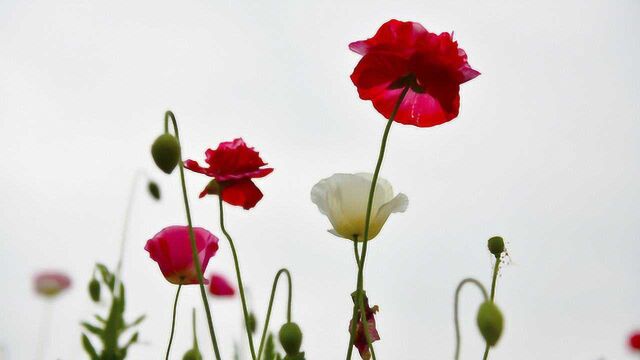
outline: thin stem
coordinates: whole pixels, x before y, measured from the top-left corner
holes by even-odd
[[[116,298],[119,295],[120,286],[121,280],[121,270],[123,262],[128,232],[132,209],[134,205],[137,186],[140,178],[145,172],[141,169],[137,169],[133,177],[128,200],[125,212],[125,216],[121,234],[121,240],[118,260],[115,271],[115,284],[114,289]]]
[[[497,255],[493,271],[492,279],[491,292],[490,299],[492,302],[494,301],[496,288],[497,277],[501,260],[500,259],[500,255]],[[483,356],[483,360],[487,360],[489,352],[490,348],[489,344],[486,344],[485,347],[484,355]]]
[[[222,196],[218,196],[219,200],[219,217],[221,230],[229,242],[232,253],[233,256],[236,274],[241,300],[246,332],[248,340],[252,359],[257,360],[251,332],[249,328],[249,316],[241,274],[237,252],[233,241],[226,229],[224,223],[224,210]]]
[[[459,295],[463,286],[468,283],[471,283],[477,286],[481,291],[485,301],[487,301],[488,297],[487,292],[482,284],[478,280],[471,278],[466,278],[460,282],[456,289],[455,293],[454,302],[454,321],[455,327],[456,343],[454,359],[457,360],[459,359],[460,347],[461,341],[459,325],[459,313],[458,311]]]
[[[171,348],[173,338],[175,329],[176,313],[178,301],[179,296],[182,285],[180,284],[178,287],[175,298],[173,307],[172,322],[170,336],[166,353],[165,360],[168,360]]]
[[[192,321],[193,341],[193,349],[198,350],[197,334],[196,329],[196,310],[194,307],[192,310]]]
[[[350,338],[348,347],[347,358],[348,360],[352,358],[353,346],[355,338],[355,334],[357,327],[357,322],[352,319],[356,319],[357,315],[359,300],[357,292],[355,301],[354,299],[353,313],[351,318],[352,320],[350,326]],[[358,247],[357,235],[355,235],[353,239],[354,249],[354,255],[359,272],[360,269],[360,257]]]
[[[36,360],[43,360],[45,357],[45,351],[47,347],[49,341],[52,317],[53,313],[53,299],[44,299],[46,300],[43,307],[43,312],[39,329],[38,342]]]
[[[363,276],[369,237],[369,229],[371,217],[372,206],[375,190],[386,148],[389,133],[395,117],[401,104],[411,86],[405,86],[402,91],[387,122],[383,135],[376,165],[373,176],[369,193],[365,218],[364,236],[362,248],[362,253],[360,259],[360,264],[358,271],[357,291],[358,291],[359,302],[363,302],[362,292],[363,290]],[[363,323],[365,334],[369,333],[368,322]],[[356,321],[355,316],[351,320]],[[366,340],[369,340],[368,335]],[[375,355],[372,354],[375,360]]]
[[[195,268],[198,275],[198,279],[201,296],[205,310],[207,318],[209,330],[215,355],[217,360],[221,360],[211,314],[204,285],[204,278],[200,262],[196,245],[191,216],[187,193],[184,172],[179,134],[176,120],[174,114],[170,111],[165,112],[165,131],[168,131],[168,120],[171,118],[176,138],[179,145],[180,152],[179,157],[180,161],[178,162],[180,174],[181,184],[189,231],[191,245]]]
[[[258,351],[257,359],[260,359],[262,354],[271,315],[273,303],[277,286],[279,279],[282,274],[286,274],[288,281],[288,294],[287,317],[287,322],[291,322],[291,316],[292,294],[292,282],[290,273],[288,269],[284,268],[279,270],[275,276],[273,284],[266,316]]]

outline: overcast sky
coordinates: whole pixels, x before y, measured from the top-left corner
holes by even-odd
[[[640,325],[640,227],[638,205],[640,198],[640,67],[640,3],[636,0],[594,1],[244,1],[4,0],[0,2],[0,171],[0,340],[6,360],[32,359],[45,304],[32,293],[31,276],[42,268],[62,269],[73,275],[73,289],[56,301],[47,359],[83,359],[78,322],[106,309],[91,303],[85,290],[94,261],[115,265],[126,200],[134,172],[141,167],[160,183],[165,196],[161,204],[139,195],[133,212],[124,269],[129,298],[128,316],[149,315],[140,328],[143,344],[131,349],[130,359],[157,359],[164,356],[175,287],[166,282],[143,248],[145,241],[167,225],[186,223],[177,174],[166,176],[153,166],[148,147],[161,130],[164,110],[172,109],[178,118],[185,157],[202,161],[206,148],[241,135],[276,171],[257,182],[266,197],[251,211],[227,207],[228,230],[235,236],[252,306],[263,320],[273,275],[282,265],[291,268],[294,281],[294,320],[304,328],[304,349],[309,360],[344,358],[355,271],[351,244],[326,232],[330,225],[308,198],[314,183],[337,172],[373,171],[384,121],[368,102],[361,101],[348,77],[360,57],[347,50],[348,42],[369,37],[388,19],[415,20],[434,32],[452,31],[481,76],[463,86],[460,117],[446,125],[425,129],[394,124],[382,175],[411,200],[407,213],[393,214],[380,235],[370,245],[365,284],[371,303],[381,305],[377,325],[383,340],[375,344],[379,360],[453,358],[452,299],[458,281],[472,275],[489,285],[492,265],[486,239],[498,233],[506,238],[512,263],[501,270],[496,298],[506,317],[505,334],[489,358],[497,360],[634,359],[625,346],[628,333]],[[241,340],[239,301],[212,299],[214,320],[224,357],[230,360],[234,341]],[[481,300],[476,289],[465,290],[461,304],[463,339],[462,358],[480,358],[484,346],[475,326],[475,312]],[[208,179],[191,172],[187,180],[196,224],[219,234],[215,198],[196,198]],[[203,314],[197,287],[189,287],[181,298],[173,357],[180,358],[191,342],[189,323],[192,304]],[[230,250],[224,241],[209,267],[234,279]],[[285,319],[285,291],[279,293],[273,319],[275,331]],[[204,316],[199,316],[200,345],[212,359]]]

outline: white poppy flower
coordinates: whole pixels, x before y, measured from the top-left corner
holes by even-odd
[[[311,190],[311,199],[318,207],[321,213],[328,217],[333,227],[329,232],[337,236],[352,240],[356,236],[358,241],[364,241],[364,232],[367,203],[373,175],[365,172],[355,174],[335,174],[317,183]],[[378,234],[391,213],[404,212],[408,205],[408,199],[406,195],[400,193],[394,197],[392,186],[387,180],[378,177],[372,207],[369,231],[369,240],[373,239]]]

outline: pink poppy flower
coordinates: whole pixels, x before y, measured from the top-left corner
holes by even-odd
[[[47,297],[53,297],[57,295],[71,286],[71,281],[70,277],[65,274],[61,272],[55,271],[43,271],[36,274],[34,278],[34,287],[37,294]]]
[[[364,100],[371,100],[375,109],[388,119],[392,112],[404,87],[410,87],[394,119],[396,122],[422,127],[430,127],[444,123],[457,117],[460,104],[459,89],[461,84],[477,77],[480,73],[472,68],[468,63],[466,54],[453,39],[453,35],[445,32],[437,35],[428,31],[419,23],[391,20],[381,26],[372,39],[353,42],[348,46],[351,50],[363,56],[355,68],[351,78],[358,91],[360,98]]]
[[[209,279],[209,291],[213,296],[222,297],[232,297],[235,293],[235,289],[227,279],[221,275],[217,274],[212,274]]]
[[[248,146],[240,137],[232,141],[220,143],[216,150],[208,149],[205,153],[206,157],[205,162],[209,165],[206,169],[193,160],[186,160],[184,166],[188,169],[214,178],[215,182],[210,182],[200,194],[200,198],[210,194],[220,194],[222,200],[232,205],[241,206],[245,209],[253,208],[264,195],[253,182],[252,178],[261,178],[271,173],[274,168],[263,168],[266,164],[260,157],[258,152]]]
[[[193,259],[188,226],[169,226],[158,233],[146,243],[145,250],[149,252],[151,258],[157,262],[164,277],[171,283],[184,285],[193,284],[198,284],[198,276]],[[218,238],[204,228],[194,227],[193,229],[202,272],[204,273],[211,257],[214,256],[218,249]]]

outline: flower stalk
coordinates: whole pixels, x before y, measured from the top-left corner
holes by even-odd
[[[201,296],[207,318],[209,331],[216,359],[221,360],[220,352],[218,346],[211,313],[208,302],[204,285],[204,278],[201,267],[197,250],[193,228],[190,209],[186,187],[183,162],[177,122],[173,112],[167,111],[165,114],[164,125],[165,133],[168,133],[168,125],[169,119],[171,119],[175,135],[178,145],[179,159],[178,164],[179,168],[182,191],[189,231],[189,235],[194,263],[198,277]]]
[[[175,329],[176,315],[177,306],[180,293],[182,286],[183,285],[178,285],[173,307],[172,320],[171,330],[169,339],[166,353],[165,360],[168,360],[172,344]]]
[[[403,89],[387,122],[383,135],[377,161],[372,180],[368,198],[365,219],[364,235],[361,255],[358,266],[357,287],[357,302],[360,309],[364,308],[363,286],[364,268],[366,259],[369,236],[369,227],[371,219],[371,212],[376,186],[385,152],[389,133],[395,117],[401,104],[410,88],[407,84]],[[368,323],[365,318],[363,322],[364,330],[371,353],[374,360],[376,359],[370,339]],[[350,343],[353,344],[353,339],[356,333],[352,331]],[[353,324],[357,321],[355,311],[352,320]],[[347,359],[351,358],[351,347],[350,345]],[[365,316],[364,311],[362,311],[362,315]]]
[[[265,324],[264,324],[258,351],[257,358],[259,360],[261,359],[262,353],[264,347],[269,324],[275,295],[279,279],[282,274],[286,275],[288,282],[288,291],[287,314],[287,323],[291,323],[292,293],[292,284],[291,275],[288,269],[284,268],[278,271],[275,276],[270,296],[267,312],[265,319]]]

